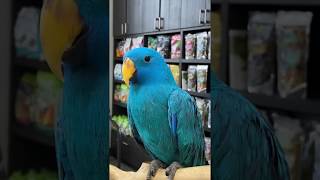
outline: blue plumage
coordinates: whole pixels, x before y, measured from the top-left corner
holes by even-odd
[[[175,161],[179,162],[182,166],[196,166],[205,164],[204,151],[204,137],[201,119],[195,105],[193,98],[187,93],[179,88],[176,84],[170,70],[159,53],[153,50],[145,48],[138,48],[126,53],[125,57],[132,60],[136,69],[135,76],[131,78],[128,102],[128,111],[130,124],[134,135],[138,141],[142,142],[144,146],[154,159],[158,159],[168,166]],[[150,61],[146,61],[146,56],[149,56]]]
[[[79,64],[67,63],[63,63],[64,75],[64,85],[60,116],[56,129],[56,148],[60,179],[67,180],[108,179],[108,113],[109,91],[108,68],[108,23],[107,1],[98,0],[92,1],[76,0],[77,4],[86,27],[88,30],[85,35],[86,45],[86,49],[76,49],[74,50],[86,54],[85,61]]]
[[[290,180],[287,163],[283,152],[270,124],[263,117],[249,101],[217,79],[212,72],[212,84],[211,88],[212,98],[212,121],[213,119],[212,147],[213,179],[218,180]]]

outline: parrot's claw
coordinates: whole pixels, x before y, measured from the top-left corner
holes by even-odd
[[[158,169],[162,167],[163,168],[164,166],[162,162],[158,160],[152,160],[150,164],[149,170],[147,176],[147,180],[151,180],[151,178],[155,176]]]
[[[166,171],[166,176],[168,176],[168,180],[173,180],[176,172],[179,168],[183,168],[182,167],[178,162],[174,162],[169,166],[167,167],[165,173]]]

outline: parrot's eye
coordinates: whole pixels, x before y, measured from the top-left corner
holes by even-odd
[[[150,63],[151,57],[150,56],[145,56],[144,61],[148,63],[149,61]]]

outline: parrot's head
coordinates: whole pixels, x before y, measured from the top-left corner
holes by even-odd
[[[129,51],[125,54],[122,69],[122,76],[124,81],[128,86],[131,85],[137,86],[146,84],[157,83],[171,83],[175,85],[175,82],[171,72],[163,58],[159,53],[152,49],[146,48],[137,48]]]
[[[74,54],[73,49],[78,49],[74,47],[85,45],[81,40],[86,33],[86,29],[82,18],[80,14],[78,6],[74,0],[44,0],[41,12],[40,25],[40,35],[41,43],[45,58],[49,66],[54,73],[62,80],[63,78],[62,62],[64,59],[78,59],[76,58],[71,58],[67,57]],[[77,61],[79,60],[72,60]]]

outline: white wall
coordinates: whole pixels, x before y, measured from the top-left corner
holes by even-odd
[[[11,52],[10,54],[11,35],[10,31],[11,15],[11,0],[1,0],[0,5],[0,23],[1,21],[0,30],[0,145],[4,154],[3,153],[4,162],[0,166],[0,170],[3,165],[6,171],[8,168],[8,137],[9,107],[9,101],[10,75],[10,60]]]

